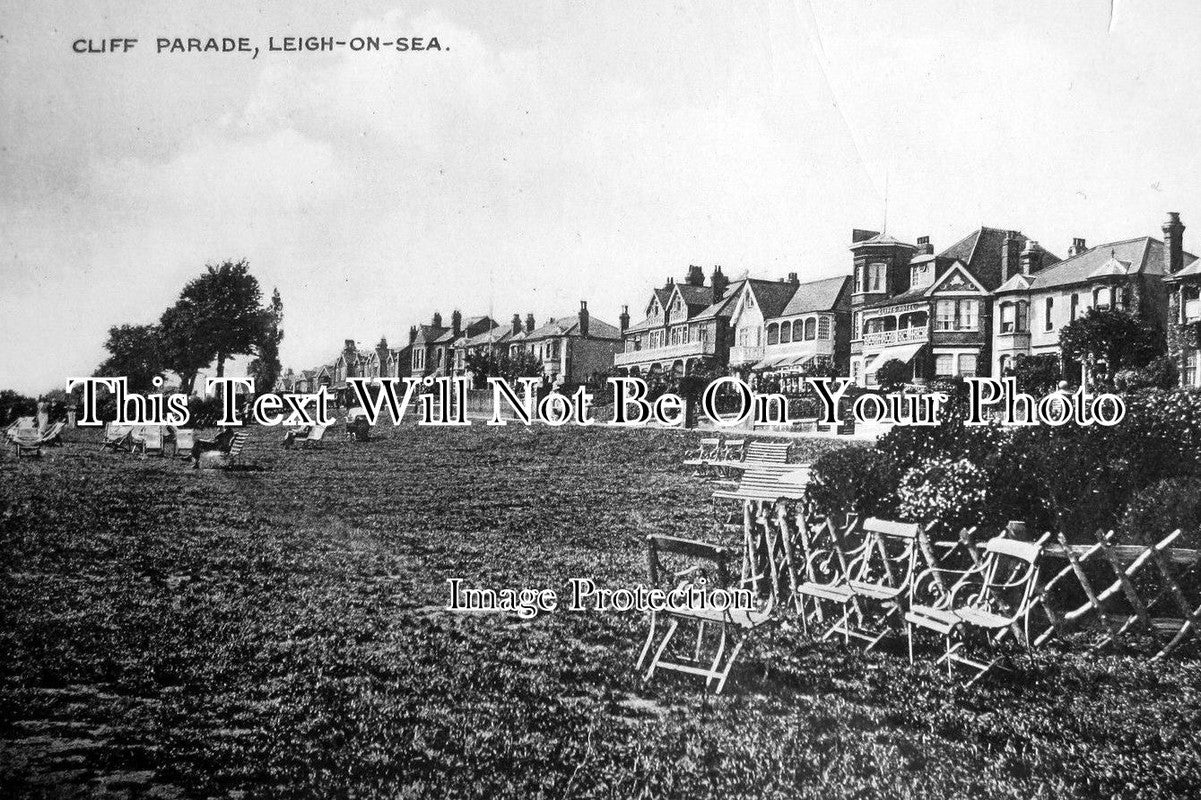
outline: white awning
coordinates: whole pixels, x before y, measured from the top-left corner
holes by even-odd
[[[907,364],[926,343],[920,342],[918,343],[910,343],[887,348],[871,357],[871,361],[865,361],[864,374],[871,374],[884,364],[891,360],[897,360]]]

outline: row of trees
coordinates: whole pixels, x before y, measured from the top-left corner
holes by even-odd
[[[95,370],[97,376],[126,376],[132,391],[146,392],[153,387],[153,380],[169,371],[179,375],[181,392],[192,393],[198,371],[216,363],[216,375],[223,376],[226,361],[241,354],[253,356],[247,371],[262,392],[271,389],[280,373],[279,348],[283,338],[283,305],[278,289],[274,290],[270,302],[264,306],[259,281],[250,273],[248,261],[243,260],[207,266],[204,272],[186,284],[175,303],[164,311],[156,324],[124,324],[110,328],[105,346],[110,356]]]

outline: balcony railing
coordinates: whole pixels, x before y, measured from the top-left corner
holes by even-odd
[[[864,347],[882,347],[917,342],[926,342],[929,338],[929,332],[927,327],[907,327],[893,330],[869,333],[864,333],[863,342]]]
[[[765,347],[761,346],[737,346],[731,348],[729,358],[730,364],[736,364],[751,363],[759,361],[763,359],[765,354]]]
[[[645,348],[641,350],[617,353],[614,358],[614,365],[619,367],[647,362],[694,356],[712,355],[715,351],[714,343],[707,341],[693,341],[685,343],[656,348]]]

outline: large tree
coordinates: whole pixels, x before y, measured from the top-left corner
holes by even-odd
[[[279,358],[279,347],[284,335],[282,326],[283,318],[283,304],[278,288],[274,288],[272,297],[259,343],[256,347],[257,354],[248,367],[248,373],[255,381],[256,391],[261,392],[272,392],[282,368]]]
[[[149,325],[127,325],[111,327],[105,345],[110,355],[97,369],[95,374],[100,377],[126,377],[129,389],[134,392],[148,392],[154,388],[152,382],[156,376],[162,376],[167,369],[163,357],[158,326]]]
[[[1069,324],[1060,332],[1060,346],[1064,357],[1086,364],[1094,381],[1100,385],[1112,385],[1113,377],[1119,370],[1141,368],[1166,350],[1163,332],[1153,325],[1125,311],[1090,308],[1087,313]]]
[[[209,342],[197,335],[201,316],[195,302],[181,298],[161,315],[159,324],[163,357],[167,367],[180,376],[180,392],[191,394],[198,371],[209,365],[215,358]]]
[[[257,279],[250,274],[248,261],[243,260],[236,262],[227,261],[218,265],[208,265],[205,272],[187,284],[181,293],[179,304],[188,308],[197,352],[207,352],[216,363],[216,376],[223,376],[225,361],[234,356],[255,354],[263,340],[265,331],[273,319],[272,310],[261,308],[261,290]]]

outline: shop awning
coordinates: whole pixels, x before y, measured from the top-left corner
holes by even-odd
[[[907,364],[926,344],[926,342],[904,344],[887,348],[871,357],[871,361],[865,362],[864,374],[872,374],[884,364],[891,360],[897,360]]]

